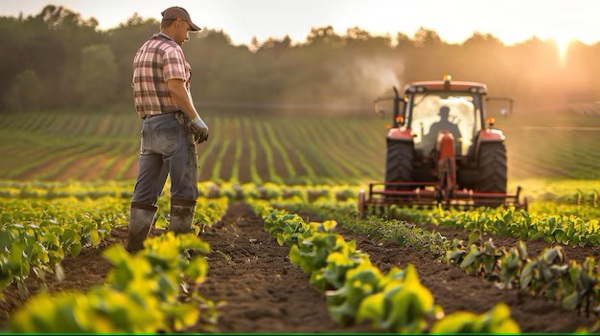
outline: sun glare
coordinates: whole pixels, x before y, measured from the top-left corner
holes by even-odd
[[[558,38],[554,38],[555,43],[556,42],[558,53],[559,60],[561,65],[565,64],[567,56],[569,46],[573,40],[572,38],[556,37]]]

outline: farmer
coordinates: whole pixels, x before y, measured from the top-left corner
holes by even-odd
[[[442,106],[439,111],[438,115],[440,116],[440,120],[432,124],[429,131],[429,135],[432,137],[437,138],[438,132],[442,130],[447,130],[451,132],[455,139],[460,139],[462,136],[460,131],[458,125],[454,123],[449,120],[449,116],[450,110],[448,106]]]
[[[170,7],[162,12],[160,31],[149,38],[136,53],[133,62],[133,76],[132,83],[135,109],[143,120],[138,174],[131,202],[127,244],[126,249],[131,252],[140,250],[153,224],[157,208],[156,203],[169,175],[171,176],[171,188],[170,221],[168,229],[177,233],[183,233],[191,231],[198,191],[197,182],[197,164],[196,143],[202,143],[208,139],[209,129],[199,115],[193,103],[190,92],[191,69],[180,46],[188,40],[190,31],[200,31],[199,27],[193,23],[188,12],[180,7]]]

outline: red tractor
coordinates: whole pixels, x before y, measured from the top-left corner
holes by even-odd
[[[358,214],[363,217],[375,208],[388,208],[392,205],[407,206],[428,206],[440,204],[447,208],[453,206],[467,208],[482,206],[494,207],[503,206],[513,206],[519,209],[527,209],[527,200],[519,201],[520,186],[515,195],[507,195],[507,158],[504,133],[494,126],[494,118],[486,116],[486,102],[495,99],[504,99],[511,103],[509,110],[502,109],[501,114],[508,114],[512,109],[512,100],[506,98],[486,98],[487,90],[486,85],[478,82],[452,81],[449,75],[442,80],[414,82],[406,85],[402,98],[394,86],[394,97],[376,99],[376,107],[386,101],[392,101],[393,117],[387,135],[387,146],[385,180],[381,183],[370,183],[368,192],[359,191]]]

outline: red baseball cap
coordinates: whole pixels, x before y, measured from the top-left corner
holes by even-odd
[[[181,19],[185,21],[189,24],[192,29],[192,31],[200,31],[201,29],[200,27],[193,23],[189,14],[184,8],[176,6],[175,6],[165,9],[161,14],[164,20],[165,19]]]

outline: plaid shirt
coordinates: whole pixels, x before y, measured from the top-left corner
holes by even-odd
[[[144,117],[149,115],[172,112],[180,109],[171,98],[166,84],[169,79],[181,79],[185,81],[188,92],[190,91],[191,68],[188,62],[186,61],[181,47],[164,33],[158,33],[154,35],[139,49],[134,58],[133,65],[133,75],[132,84],[135,108],[140,117]]]

